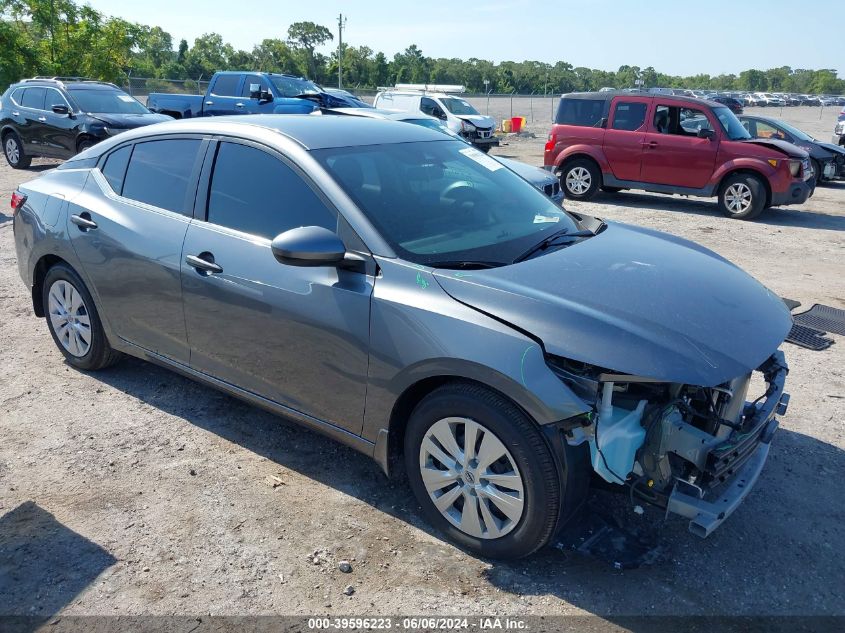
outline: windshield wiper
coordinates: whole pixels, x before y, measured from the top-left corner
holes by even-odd
[[[518,263],[527,259],[539,251],[543,251],[558,244],[554,244],[558,239],[567,240],[584,237],[593,237],[595,233],[588,230],[582,230],[570,233],[565,228],[545,238],[540,242],[523,253],[514,259],[512,263]]]
[[[429,262],[424,265],[434,268],[469,270],[475,270],[495,268],[505,265],[505,262],[491,261],[461,260],[443,260],[445,261]]]

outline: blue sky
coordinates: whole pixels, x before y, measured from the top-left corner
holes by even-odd
[[[189,41],[206,32],[217,32],[236,47],[248,50],[263,38],[284,37],[291,22],[310,20],[331,28],[336,38],[338,14],[342,12],[348,19],[343,40],[354,45],[364,44],[391,57],[414,42],[431,57],[476,57],[495,61],[532,59],[548,62],[564,60],[576,65],[613,70],[624,64],[655,67],[659,71],[680,75],[734,73],[751,67],[836,68],[845,77],[845,37],[842,30],[845,8],[842,0],[815,0],[811,2],[791,0],[706,0],[694,3],[638,0],[545,0],[541,1],[479,0],[475,2],[387,0],[336,1],[278,0],[240,3],[226,0],[86,0],[100,12],[164,28],[178,41],[182,37]]]

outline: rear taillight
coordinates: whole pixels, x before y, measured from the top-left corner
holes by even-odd
[[[544,148],[546,152],[549,152],[554,150],[555,144],[554,136],[550,134]]]
[[[12,211],[12,215],[14,216],[26,200],[26,196],[17,191],[15,191],[12,193],[10,206]]]

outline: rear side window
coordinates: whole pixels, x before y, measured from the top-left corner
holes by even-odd
[[[287,230],[302,226],[319,226],[336,231],[337,218],[322,202],[313,191],[294,170],[277,158],[256,148],[233,143],[221,143],[217,155],[208,198],[208,222],[269,239]]]
[[[232,75],[220,75],[216,81],[213,88],[213,94],[220,96],[234,96],[237,94],[237,90],[240,79],[240,75],[234,74]]]
[[[18,105],[22,105],[23,94],[24,90],[23,88],[17,88],[12,92],[11,97],[14,103]]]
[[[107,157],[106,163],[101,170],[113,191],[120,194],[122,189],[124,178],[131,153],[132,147],[130,144],[113,152]]]
[[[557,124],[571,125],[589,127],[598,127],[604,115],[606,103],[606,99],[572,99],[562,98],[557,112],[556,121]]]
[[[173,139],[152,141],[136,144],[125,177],[122,196],[171,211],[191,215],[186,202],[186,196],[191,175],[201,142],[194,139]]]
[[[641,103],[620,101],[615,105],[612,129],[628,131],[634,131],[638,129],[645,123],[647,107],[647,103]]]
[[[46,90],[43,88],[27,88],[24,92],[22,106],[30,108],[43,110],[44,108]]]

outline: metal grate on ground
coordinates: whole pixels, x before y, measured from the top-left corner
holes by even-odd
[[[808,311],[794,315],[793,319],[795,323],[809,328],[842,335],[845,335],[845,310],[835,308],[819,304],[815,304]]]
[[[793,324],[792,328],[786,338],[786,341],[805,348],[816,351],[820,351],[826,349],[832,345],[834,341],[831,339],[823,336],[824,332],[798,324]]]

